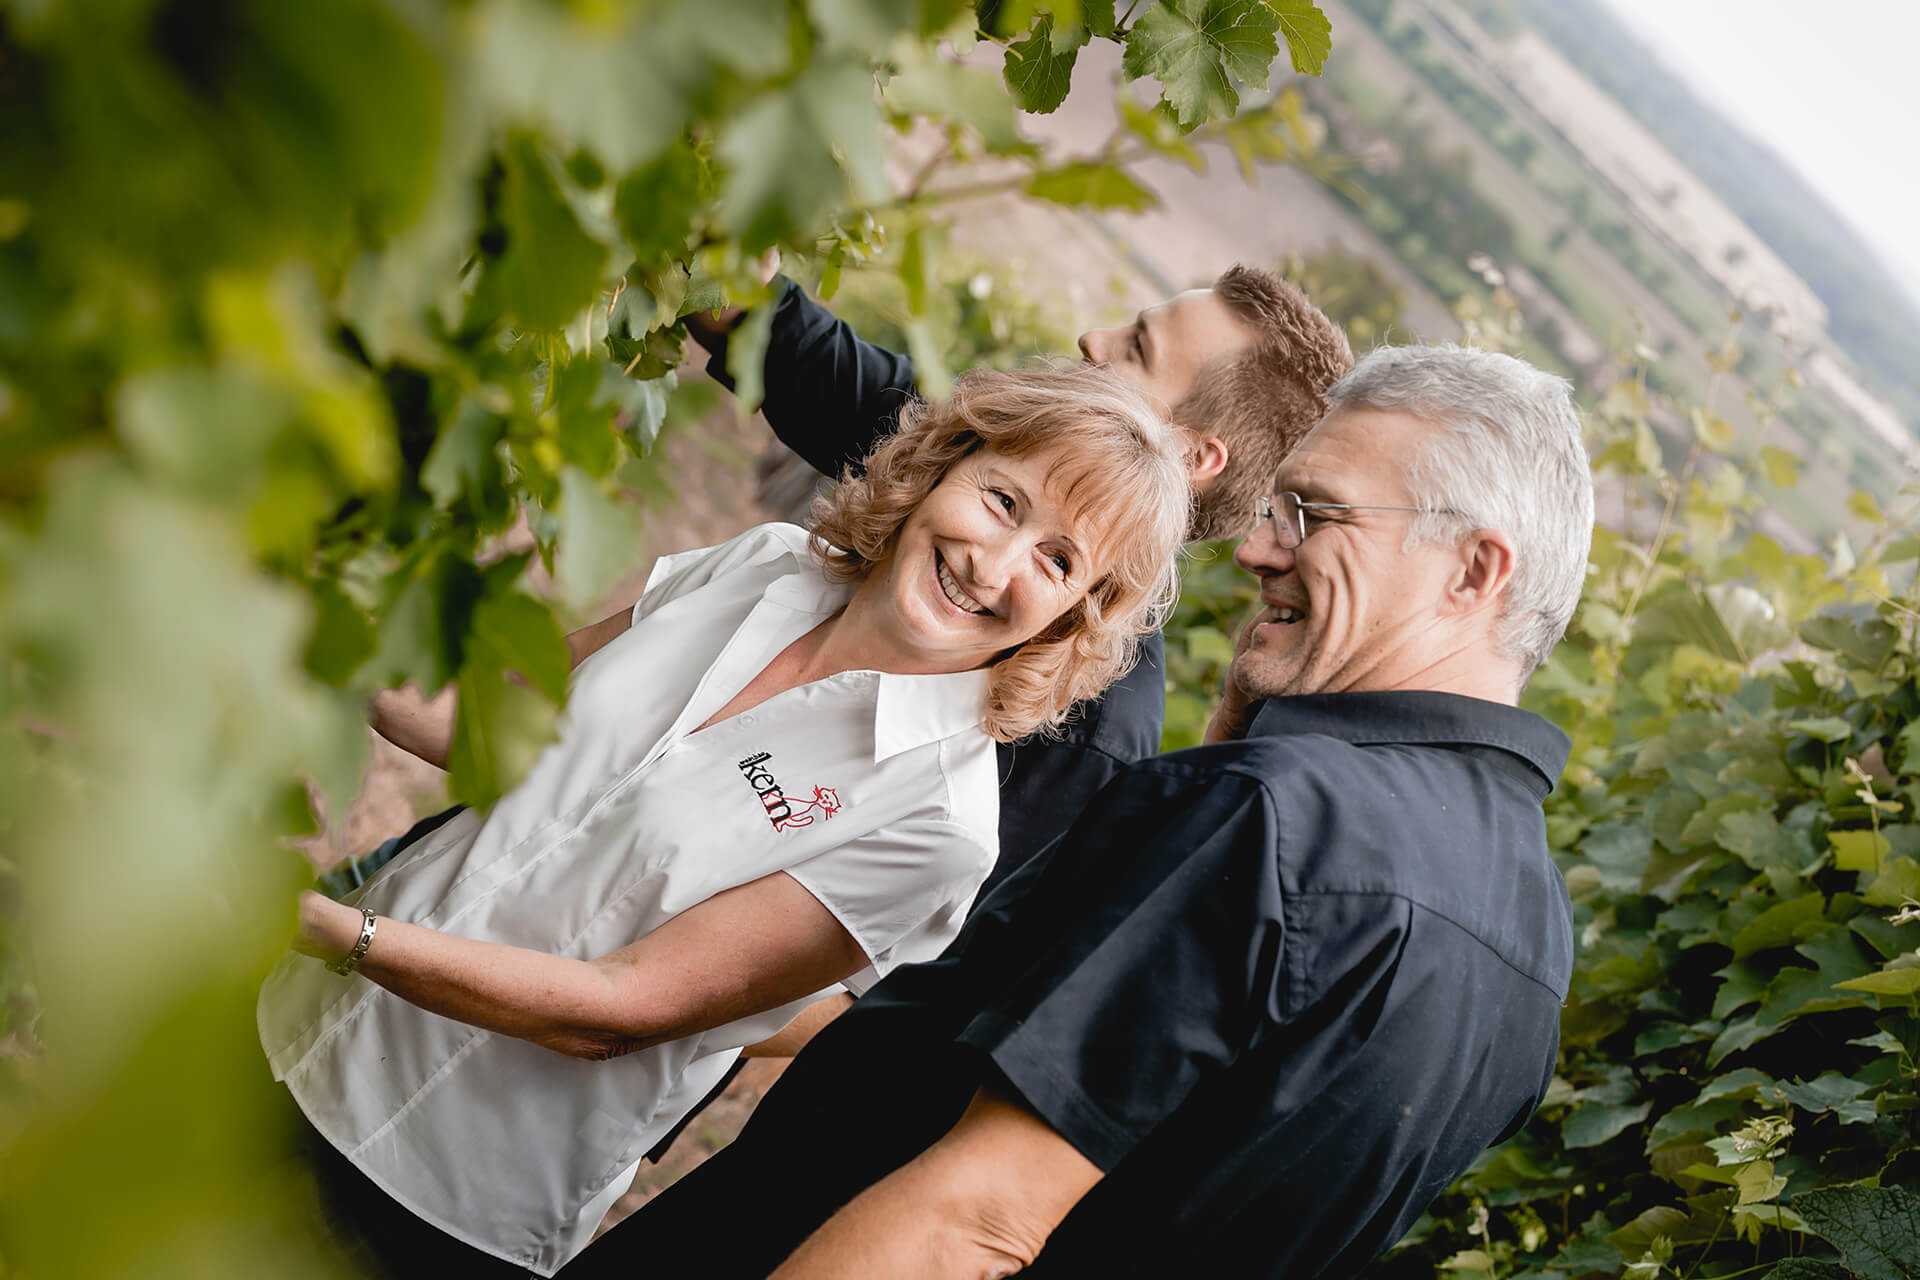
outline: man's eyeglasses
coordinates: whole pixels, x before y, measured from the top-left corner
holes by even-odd
[[[1256,499],[1256,515],[1258,519],[1271,520],[1276,539],[1283,549],[1298,548],[1306,538],[1305,512],[1324,510],[1386,510],[1422,512],[1428,509],[1421,507],[1303,501],[1296,492],[1284,491],[1269,497],[1264,496]]]

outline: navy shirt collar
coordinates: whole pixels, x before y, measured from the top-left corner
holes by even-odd
[[[1436,691],[1373,691],[1277,697],[1263,701],[1252,722],[1247,738],[1319,734],[1359,745],[1384,744],[1472,745],[1497,749],[1519,758],[1541,776],[1543,795],[1552,788],[1565,766],[1571,743],[1563,732],[1540,716],[1510,705]]]

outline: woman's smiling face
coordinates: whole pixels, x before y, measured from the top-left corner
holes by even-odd
[[[879,594],[892,641],[914,668],[928,672],[974,669],[1041,633],[1081,600],[1107,571],[1100,557],[1101,530],[1063,498],[1071,476],[1057,449],[1017,457],[982,449],[953,465],[902,525],[891,554],[861,589]]]

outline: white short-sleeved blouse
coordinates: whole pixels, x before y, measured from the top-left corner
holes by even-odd
[[[560,734],[521,784],[485,813],[464,812],[376,874],[351,900],[385,915],[457,934],[587,959],[615,951],[713,894],[784,869],[816,896],[864,949],[871,965],[845,985],[858,994],[896,963],[934,957],[954,934],[996,854],[998,810],[994,744],[982,728],[986,672],[915,677],[852,671],[788,691],[693,734],[788,645],[844,605],[851,589],[823,579],[798,527],[768,524],[716,547],[661,559],[626,631],[576,669]],[[586,1062],[420,1010],[360,976],[338,977],[313,958],[289,954],[266,980],[258,1003],[259,1032],[276,1078],[284,1080],[315,1127],[380,1186],[422,1218],[477,1247],[548,1276],[582,1247],[643,1156],[722,1076],[741,1048],[780,1029],[805,1000],[611,1061]]]

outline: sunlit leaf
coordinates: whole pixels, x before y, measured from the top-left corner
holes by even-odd
[[[1694,407],[1688,416],[1696,439],[1701,446],[1713,452],[1724,454],[1732,448],[1737,438],[1735,431],[1729,423],[1701,407]]]
[[[1279,32],[1287,45],[1293,70],[1303,74],[1320,75],[1332,47],[1330,22],[1311,0],[1264,0],[1276,16]]]
[[[1152,207],[1159,202],[1157,197],[1117,166],[1089,162],[1041,172],[1029,181],[1025,189],[1029,195],[1061,204],[1094,208],[1118,208],[1137,211]]]
[[[1798,483],[1801,461],[1798,455],[1777,446],[1767,446],[1760,450],[1759,463],[1768,483],[1777,488],[1789,489]]]
[[[1049,113],[1056,109],[1066,97],[1079,48],[1087,43],[1088,36],[1084,28],[1080,29],[1079,39],[1063,50],[1056,49],[1053,38],[1053,16],[1044,15],[1029,36],[1007,46],[1002,75],[1017,104],[1029,111]]]
[[[1842,871],[1875,872],[1892,848],[1886,838],[1871,830],[1853,830],[1849,831],[1829,831],[1828,838],[1834,852],[1834,865]]]
[[[1265,89],[1270,65],[1278,52],[1276,12],[1261,0],[1161,0],[1139,14],[1127,36],[1123,68],[1128,77],[1154,76],[1161,83],[1165,99],[1183,128],[1192,128],[1208,120],[1232,115],[1239,109],[1238,83]]]
[[[1877,525],[1886,524],[1886,519],[1874,497],[1864,490],[1855,490],[1848,496],[1847,509],[1856,518],[1865,522]]]

